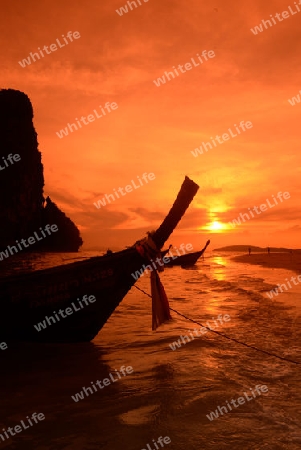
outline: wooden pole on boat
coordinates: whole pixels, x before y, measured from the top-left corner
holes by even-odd
[[[199,188],[197,184],[186,176],[181,188],[173,205],[168,214],[164,220],[159,228],[155,232],[152,236],[152,238],[159,249],[161,249],[164,244],[171,234],[184,214],[195,195]]]

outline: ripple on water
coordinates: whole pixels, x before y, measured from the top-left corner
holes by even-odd
[[[128,425],[140,425],[147,424],[152,421],[153,417],[155,416],[159,409],[160,405],[156,404],[152,405],[150,405],[137,408],[129,411],[120,415],[119,416],[120,421]]]

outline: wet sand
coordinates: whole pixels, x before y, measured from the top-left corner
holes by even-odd
[[[301,275],[301,254],[279,253],[272,253],[269,255],[266,253],[251,253],[251,255],[246,254],[239,256],[233,257],[232,260],[238,262],[246,264],[251,264],[260,265],[264,267],[275,268],[280,268],[284,269],[291,270]]]

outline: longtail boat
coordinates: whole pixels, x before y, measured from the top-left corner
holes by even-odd
[[[149,237],[137,242],[131,247],[121,251],[72,263],[28,273],[8,276],[0,280],[1,313],[0,318],[0,341],[22,341],[45,342],[84,342],[92,340],[99,332],[135,282],[132,274],[142,268],[143,264],[149,262],[149,255],[151,251],[158,254],[189,206],[199,187],[199,186],[186,176],[176,199],[168,214],[158,229],[154,233],[149,233]],[[63,318],[58,315],[60,310],[67,311],[68,307],[72,311],[68,317]],[[144,254],[141,250],[146,247],[150,250]],[[40,325],[38,330],[37,324],[44,323],[45,327]],[[87,304],[87,298],[92,301]]]
[[[206,249],[210,243],[209,239],[203,249],[199,251],[177,256],[172,255],[171,251],[164,257],[166,258],[167,256],[170,260],[164,264],[165,267],[180,266],[184,266],[182,267],[195,265],[197,261],[204,253]]]

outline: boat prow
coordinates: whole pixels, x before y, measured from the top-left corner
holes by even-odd
[[[170,260],[169,262],[165,263],[165,267],[169,267],[178,266],[184,267],[191,266],[195,265],[198,260],[204,253],[206,249],[210,243],[210,240],[208,240],[205,246],[202,250],[195,252],[193,252],[176,257],[177,256],[173,256],[169,258],[167,254],[167,256]]]
[[[98,333],[136,281],[141,275],[140,271],[142,266],[149,261],[137,251],[137,245],[122,251],[69,264],[25,274],[13,275],[0,280],[1,304],[0,327],[0,339],[4,341],[18,340],[23,341],[50,342],[82,342],[92,340]],[[157,231],[151,234],[151,238],[159,252],[187,209],[198,189],[198,185],[186,177],[175,201],[170,211]],[[97,298],[89,303],[87,297]]]

